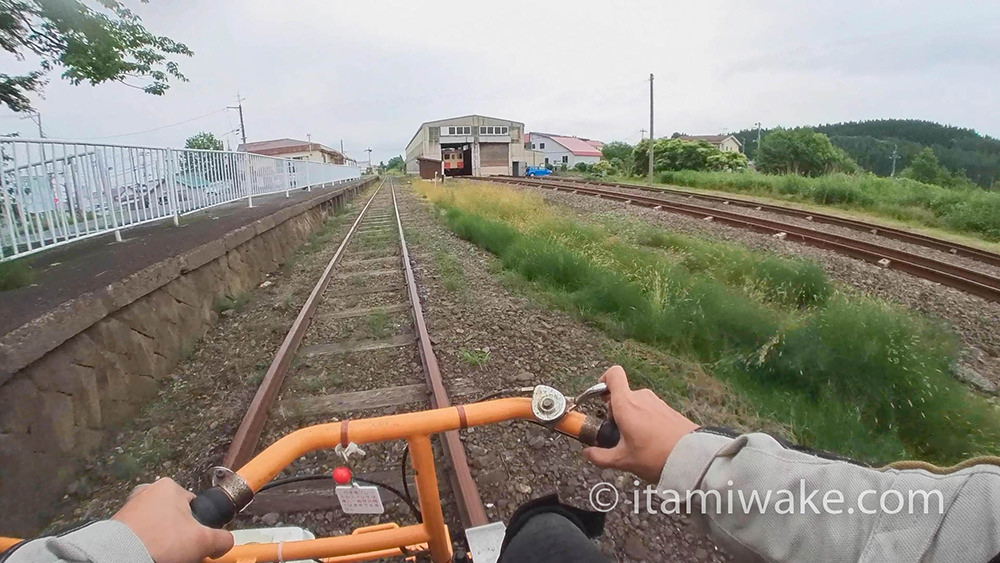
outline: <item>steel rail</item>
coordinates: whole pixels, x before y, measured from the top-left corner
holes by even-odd
[[[568,180],[560,178],[534,180],[538,182],[583,183],[590,185],[613,187],[668,194],[779,214],[800,218],[818,223],[833,225],[866,232],[883,237],[926,247],[986,263],[995,266],[1000,266],[1000,254],[964,244],[880,224],[773,204],[766,204],[747,199],[709,194],[674,188],[654,187],[616,182],[601,182],[590,180]]]
[[[976,271],[917,255],[838,235],[776,221],[752,217],[732,212],[648,196],[628,194],[582,185],[564,183],[524,181],[512,178],[491,178],[490,181],[575,192],[681,214],[715,221],[732,226],[773,234],[785,233],[783,237],[816,247],[828,249],[856,258],[876,263],[882,266],[906,272],[919,277],[971,293],[992,301],[1000,301],[1000,279]]]
[[[222,463],[226,467],[233,469],[239,468],[253,457],[267,418],[268,411],[280,389],[297,350],[302,341],[316,310],[331,279],[333,272],[353,234],[364,217],[372,202],[384,185],[383,180],[363,208],[335,252],[291,327],[268,369],[239,426]]]
[[[390,177],[390,188],[399,236],[402,261],[405,273],[406,285],[412,307],[412,313],[418,341],[418,348],[431,396],[432,408],[445,408],[451,405],[444,386],[440,370],[426,326],[405,239],[393,182]],[[443,434],[442,445],[451,469],[451,479],[464,529],[484,525],[489,522],[476,484],[472,477],[465,451],[457,431],[451,430]]]

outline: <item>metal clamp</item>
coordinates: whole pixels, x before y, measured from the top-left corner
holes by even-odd
[[[211,469],[211,482],[213,487],[217,487],[223,491],[230,499],[236,508],[237,513],[241,511],[254,500],[254,492],[242,477],[227,467],[221,466],[216,466]]]
[[[533,414],[538,421],[546,424],[550,424],[558,421],[567,413],[567,399],[562,393],[551,387],[544,385],[538,385],[534,388],[531,405]]]

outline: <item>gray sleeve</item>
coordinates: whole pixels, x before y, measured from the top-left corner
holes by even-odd
[[[742,561],[986,561],[1000,552],[1000,468],[991,464],[973,465],[944,475],[923,470],[873,469],[842,460],[828,458],[789,448],[767,434],[750,434],[734,437],[700,430],[681,438],[665,464],[656,490],[664,501],[662,510],[675,506],[689,513],[720,544]]]
[[[110,563],[154,563],[145,547],[136,535],[123,523],[113,520],[106,520],[89,525],[64,535],[41,538],[19,545],[3,563],[40,563],[63,562]]]

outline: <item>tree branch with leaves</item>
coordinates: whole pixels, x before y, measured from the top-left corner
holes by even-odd
[[[0,73],[0,103],[15,112],[31,111],[30,93],[40,93],[47,82],[46,75],[57,67],[64,69],[61,76],[75,86],[85,82],[95,85],[110,81],[119,82],[154,95],[162,95],[168,89],[170,80],[187,81],[172,56],[192,56],[192,51],[188,47],[167,37],[150,33],[142,24],[140,17],[117,0],[95,0],[95,8],[76,0],[0,0],[0,47],[22,61],[29,56],[37,57],[39,69],[17,76]],[[143,84],[132,84],[126,80],[141,80]]]

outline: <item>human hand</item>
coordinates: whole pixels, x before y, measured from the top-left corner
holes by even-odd
[[[601,378],[607,385],[609,393],[609,410],[619,429],[621,436],[619,443],[613,448],[588,447],[583,450],[584,457],[597,466],[627,470],[650,482],[657,482],[665,462],[679,439],[699,427],[668,405],[649,389],[631,391],[624,368],[616,365],[608,369]]]
[[[157,563],[190,563],[199,562],[206,557],[218,557],[230,550],[234,544],[234,538],[229,531],[209,528],[198,523],[192,515],[189,503],[196,496],[181,487],[170,478],[162,478],[151,484],[141,486],[129,497],[124,506],[111,518],[127,525],[145,546],[151,557]]]

